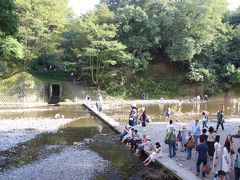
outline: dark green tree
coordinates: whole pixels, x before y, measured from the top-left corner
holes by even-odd
[[[68,1],[66,0],[16,0],[17,13],[19,17],[20,21],[18,32],[18,38],[22,44],[24,49],[24,61],[22,64],[22,68],[26,69],[32,61],[41,59],[43,61],[53,61],[58,60],[58,56],[61,52],[58,48],[61,38],[62,33],[69,14]]]
[[[114,15],[106,6],[102,5],[96,11],[90,12],[82,17],[71,21],[65,34],[66,37],[64,43],[66,47],[70,43],[72,48],[67,50],[72,52],[76,59],[80,59],[84,64],[84,72],[86,77],[90,77],[92,84],[98,85],[103,78],[107,78],[116,76],[116,73],[107,73],[116,67],[120,67],[126,64],[131,58],[131,56],[125,52],[126,46],[119,42],[116,38],[117,33],[117,29],[114,23]]]
[[[8,35],[14,35],[16,33],[18,25],[18,19],[16,13],[16,8],[14,2],[14,0],[0,0],[0,31],[5,34]]]

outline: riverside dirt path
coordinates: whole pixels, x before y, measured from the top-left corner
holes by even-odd
[[[141,126],[135,126],[134,128],[138,130],[142,134],[146,134],[150,136],[153,143],[160,142],[162,149],[162,157],[157,159],[158,163],[169,169],[176,174],[179,178],[184,180],[213,179],[214,173],[212,172],[208,175],[206,175],[206,178],[202,178],[200,174],[199,178],[195,175],[196,173],[195,149],[193,149],[192,154],[192,159],[186,161],[187,153],[185,152],[181,152],[179,147],[174,158],[168,158],[168,145],[164,144],[165,133],[166,131],[167,122],[160,122],[158,123],[153,123],[147,124],[146,130],[145,132]],[[219,130],[218,133],[220,136],[220,142],[222,146],[224,146],[224,142],[228,134],[236,134],[238,127],[240,124],[240,118],[232,118],[226,120],[225,127],[225,131]],[[124,125],[119,125],[119,123],[115,121],[110,117],[104,114],[105,113],[100,113],[96,110],[95,105],[91,104],[84,104],[87,108],[94,112],[97,116],[108,124],[114,129],[118,132],[124,130]],[[179,128],[183,125],[189,130],[191,130],[191,127],[195,121],[193,120],[186,123],[179,123],[181,122],[174,123],[174,129],[178,132]],[[240,139],[234,138],[234,147],[235,153],[240,144]],[[209,128],[211,126],[216,127],[216,122],[209,122],[208,124]],[[233,170],[230,174],[230,179],[234,179],[234,173]],[[209,165],[212,166],[213,161],[209,160]]]

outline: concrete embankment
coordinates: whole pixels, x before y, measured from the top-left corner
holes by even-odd
[[[173,161],[175,160],[169,158],[168,155],[167,151],[163,152],[161,157],[157,159],[156,163],[157,163],[164,168],[168,169],[177,179],[189,180],[193,180],[198,179],[195,174],[188,169],[188,167],[183,167],[182,164],[177,161]],[[124,126],[115,121],[111,118],[103,113],[98,112],[93,104],[86,104],[86,103],[83,105],[94,113],[102,120],[106,123],[117,132],[119,132],[123,130]],[[157,135],[156,131],[161,131],[161,129],[158,129],[159,127],[157,124],[150,124],[152,125],[148,125],[146,133],[140,126],[133,127],[136,129],[142,134],[146,134],[151,136],[152,142],[154,143],[158,141],[162,144],[162,149],[163,147],[163,139],[162,139]],[[164,123],[163,125],[166,126]]]

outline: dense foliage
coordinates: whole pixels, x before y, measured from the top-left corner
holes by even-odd
[[[198,83],[207,94],[214,94],[222,91],[227,93],[232,86],[240,84],[240,7],[235,11],[228,11],[226,0],[184,0],[180,1],[170,0],[101,0],[99,5],[93,10],[79,17],[74,16],[67,6],[68,0],[23,0],[9,1],[1,0],[0,5],[1,10],[0,17],[0,77],[5,77],[22,70],[41,71],[51,71],[74,72],[75,78],[83,80],[90,84],[102,87],[113,95],[132,96],[140,96],[143,92],[149,94],[149,97],[156,97],[180,95],[184,95],[185,91],[181,90],[181,84]],[[151,72],[150,65],[165,63],[169,64],[170,71],[174,70],[173,77],[168,77],[159,69],[158,73],[153,74],[145,72]]]

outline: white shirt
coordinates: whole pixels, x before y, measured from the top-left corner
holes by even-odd
[[[98,99],[100,103],[103,103],[103,99],[101,95],[100,95]]]
[[[204,115],[202,119],[203,122],[207,122],[208,120],[207,115]]]
[[[198,94],[197,99],[198,100],[199,100],[200,102],[201,98]]]
[[[166,132],[168,132],[172,129],[170,128],[174,129],[174,128],[173,124],[168,124],[166,128]]]

